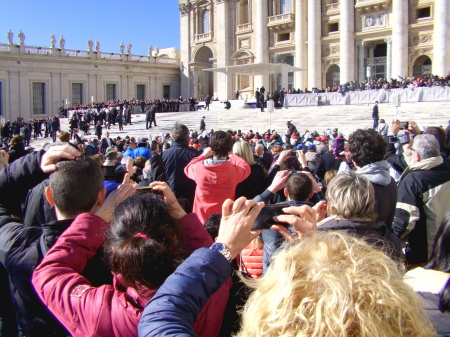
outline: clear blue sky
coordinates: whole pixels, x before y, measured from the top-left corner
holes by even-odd
[[[46,47],[50,47],[50,35],[55,34],[58,47],[61,34],[63,34],[66,41],[65,49],[87,50],[87,41],[90,37],[94,42],[98,37],[100,44],[100,50],[104,52],[119,53],[119,44],[123,41],[126,46],[130,41],[132,45],[132,54],[147,55],[148,45],[157,46],[161,49],[171,47],[179,48],[179,33],[180,35],[178,0],[127,0],[123,1],[111,0],[0,0],[0,43],[8,43],[6,33],[11,29],[14,34],[14,44],[19,42],[17,34],[21,28],[25,36],[25,45]]]

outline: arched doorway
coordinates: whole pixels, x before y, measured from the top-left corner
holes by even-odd
[[[414,63],[413,68],[413,77],[422,77],[428,75],[432,75],[432,61],[429,56],[423,55],[418,57]]]
[[[340,84],[340,67],[337,65],[335,64],[330,66],[326,74],[326,87],[332,87]]]
[[[214,92],[213,73],[208,71],[203,71],[203,69],[213,68],[213,62],[211,61],[214,57],[212,51],[209,47],[203,46],[196,52],[194,62],[195,60],[194,77],[194,95],[198,98],[203,98],[208,95],[213,96]]]

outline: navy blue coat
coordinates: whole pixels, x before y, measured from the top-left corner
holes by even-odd
[[[177,198],[184,198],[193,203],[195,194],[196,183],[185,175],[184,169],[191,160],[201,154],[200,152],[188,146],[187,142],[179,142],[181,143],[174,142],[169,149],[162,153],[162,158],[164,163],[164,167],[168,183],[170,187],[175,194]]]
[[[196,336],[192,326],[196,320],[199,313],[208,300],[210,296],[216,292],[225,282],[231,276],[232,270],[230,263],[219,253],[207,248],[200,248],[190,255],[162,285],[143,311],[138,327],[138,332],[140,337],[163,336]]]

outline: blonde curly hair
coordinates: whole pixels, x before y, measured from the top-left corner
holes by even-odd
[[[322,232],[295,244],[289,246],[276,255],[267,274],[260,279],[246,282],[256,289],[250,297],[244,308],[242,326],[239,337],[265,336],[306,336],[311,337],[346,336],[370,337],[415,336],[432,336],[436,335],[424,312],[420,311],[417,295],[403,283],[402,274],[398,265],[382,252],[373,248],[363,240],[335,232]]]

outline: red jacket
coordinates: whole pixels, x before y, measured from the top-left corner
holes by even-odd
[[[135,288],[127,288],[122,284],[120,275],[115,275],[113,285],[104,285],[98,288],[90,285],[89,281],[80,275],[87,262],[95,253],[104,240],[104,234],[109,225],[96,215],[85,213],[78,216],[71,225],[61,236],[36,269],[33,276],[33,284],[39,296],[57,318],[68,330],[73,336],[137,336],[137,326],[143,309],[147,303],[153,296],[157,289],[150,289],[142,287],[140,296]],[[218,336],[231,284],[229,279],[210,299],[200,314],[194,326],[196,333],[202,337]],[[190,252],[200,247],[209,247],[213,242],[194,214],[189,214],[179,221],[179,225],[183,232],[184,248]]]
[[[251,248],[251,244],[243,250],[240,256],[239,263],[240,270],[255,279],[262,277],[263,246],[256,249]]]
[[[231,155],[229,160],[221,164],[208,166],[203,163],[207,158],[203,155],[201,155],[192,159],[190,163],[185,168],[185,172],[186,176],[195,181],[197,185],[195,193],[193,212],[198,215],[200,221],[204,224],[209,216],[214,212],[222,213],[222,204],[228,198],[234,200],[235,194],[236,186],[250,175],[251,169],[247,162],[243,159],[235,155]]]

